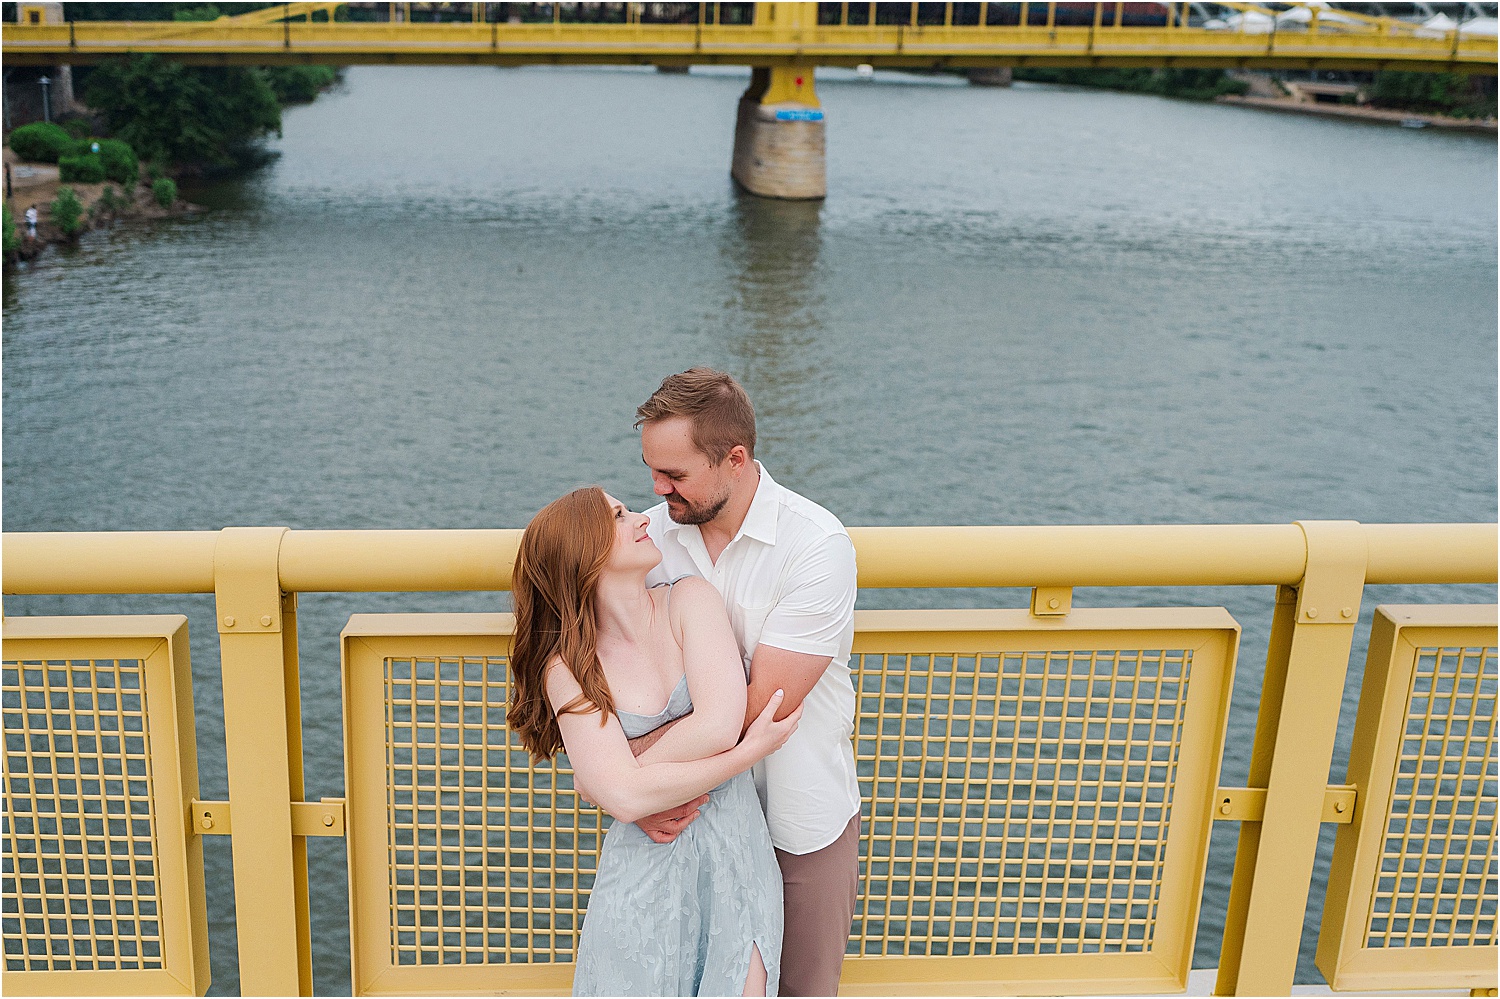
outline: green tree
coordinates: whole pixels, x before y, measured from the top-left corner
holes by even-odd
[[[261,70],[278,101],[282,105],[313,102],[322,88],[334,82],[338,75],[338,70],[333,66],[315,65],[264,66]],[[222,15],[217,5],[211,3],[195,7],[184,7],[178,4],[173,12],[173,19],[179,22],[202,21],[213,21]]]
[[[267,134],[280,132],[280,105],[262,70],[244,67],[190,67],[146,53],[108,62],[96,68],[88,79],[84,100],[100,114],[110,131],[148,160],[162,159],[185,167],[227,167],[247,158],[255,142]]]
[[[186,8],[179,6],[173,12],[172,19],[178,22],[201,21],[213,21],[221,16],[219,9],[213,3],[200,6]]]
[[[264,68],[269,84],[282,105],[312,102],[323,88],[338,80],[339,70],[334,66],[312,64],[308,65],[271,66]]]
[[[62,127],[49,123],[31,123],[16,128],[10,133],[9,144],[13,152],[23,160],[41,162],[56,162],[60,156],[72,152],[75,144],[74,138]]]
[[[129,199],[119,194],[113,186],[107,185],[102,188],[99,200],[95,204],[95,208],[104,213],[109,214],[114,213],[128,206]]]
[[[83,225],[83,206],[72,187],[66,186],[58,187],[56,195],[50,206],[50,219],[66,237],[72,238],[77,235]]]
[[[206,6],[216,7],[214,16],[243,14],[252,11],[281,5],[275,3],[225,2],[208,5],[199,3],[161,2],[113,2],[69,2],[66,8],[68,19],[76,21],[161,21],[182,20],[178,17],[179,11],[202,10]]]
[[[1482,117],[1495,115],[1493,77],[1488,88],[1483,86],[1484,78],[1448,73],[1426,73],[1395,71],[1381,71],[1376,74],[1369,101],[1376,106],[1465,117]]]
[[[1014,79],[1038,82],[1058,83],[1130,92],[1141,92],[1186,99],[1209,100],[1222,94],[1242,94],[1248,89],[1248,83],[1228,77],[1222,69],[1137,68],[1055,68],[1018,67],[1014,71]]]
[[[82,155],[63,156],[58,159],[59,179],[66,182],[95,183],[103,181],[106,176],[104,163],[98,155],[90,153]]]
[[[107,177],[121,184],[127,191],[135,188],[139,175],[139,163],[134,149],[126,142],[116,139],[99,140],[100,149],[99,154]]]
[[[3,254],[6,261],[11,260],[19,251],[21,238],[14,219],[8,202],[4,202],[0,209],[3,214],[3,219],[0,219],[0,235],[3,235]]]
[[[177,197],[177,184],[169,177],[160,177],[153,182],[151,186],[152,194],[159,205],[163,208],[169,208]]]

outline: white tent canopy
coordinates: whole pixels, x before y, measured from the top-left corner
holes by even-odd
[[[1247,11],[1242,13],[1231,14],[1221,22],[1228,30],[1241,31],[1252,34],[1271,33],[1275,22],[1271,16],[1255,11]]]
[[[1462,24],[1447,14],[1439,12],[1423,22],[1420,28],[1415,33],[1421,37],[1437,37],[1450,36],[1456,24],[1461,37],[1497,37],[1497,29],[1500,29],[1500,21],[1492,17],[1483,17],[1464,20]]]
[[[1313,19],[1313,8],[1317,8],[1317,13],[1320,26],[1356,26],[1363,27],[1363,22],[1340,13],[1331,7],[1327,0],[1310,0],[1305,5],[1297,6],[1277,14],[1276,19],[1278,29],[1291,28],[1307,28]]]

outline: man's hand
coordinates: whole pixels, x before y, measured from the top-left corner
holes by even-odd
[[[709,801],[709,795],[705,794],[689,802],[640,819],[636,823],[653,842],[660,844],[670,843],[693,821],[699,817],[701,807]]]

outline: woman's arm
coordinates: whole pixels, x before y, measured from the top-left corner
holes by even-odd
[[[637,757],[644,764],[701,759],[730,749],[738,740],[744,725],[745,701],[747,694],[743,665],[722,598],[710,582],[696,577],[686,577],[675,584],[670,605],[671,626],[682,650],[689,691],[694,707],[692,713],[665,727],[660,737]]]
[[[589,788],[596,803],[619,821],[631,822],[701,795],[785,744],[800,719],[800,709],[780,722],[772,718],[781,700],[779,693],[734,748],[696,761],[643,764],[633,756],[617,718],[610,714],[601,726],[599,711],[561,713],[557,716],[567,754],[580,783]],[[576,680],[562,662],[555,662],[547,671],[548,698],[555,709],[574,700],[583,693]]]

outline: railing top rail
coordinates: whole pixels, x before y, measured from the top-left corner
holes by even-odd
[[[1307,539],[1300,525],[997,526],[851,527],[859,562],[860,587],[941,587],[1193,585],[1269,585],[1298,583],[1307,569]],[[281,588],[287,592],[507,590],[521,530],[446,530],[285,531],[280,544],[278,567]],[[8,594],[214,592],[217,532],[4,533],[3,591]],[[1367,551],[1367,583],[1495,583],[1500,529],[1494,524],[1360,524]]]

